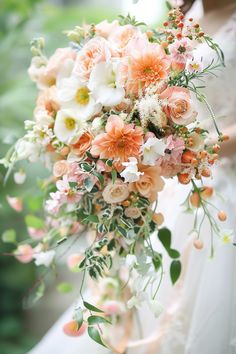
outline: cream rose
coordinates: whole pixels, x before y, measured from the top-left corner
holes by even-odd
[[[180,87],[169,87],[161,93],[160,97],[163,101],[163,106],[164,110],[167,115],[175,124],[182,125],[186,125],[192,123],[196,119],[197,113],[194,109],[190,94],[188,89]]]
[[[55,163],[53,167],[53,175],[56,177],[60,177],[66,174],[67,174],[68,170],[68,164],[65,160],[61,160],[56,162]]]
[[[112,204],[119,203],[127,199],[129,195],[129,190],[127,185],[121,180],[117,180],[114,184],[112,182],[107,185],[104,190],[102,194],[104,199],[108,204]]]
[[[141,214],[140,210],[136,207],[129,207],[127,208],[126,208],[124,213],[126,217],[130,218],[135,219],[139,218],[141,215]]]
[[[149,199],[151,201],[149,202],[154,202],[157,198],[157,192],[160,192],[164,187],[164,182],[162,178],[160,176],[161,172],[161,168],[157,166],[150,167],[142,165],[139,166],[139,171],[144,173],[140,177],[138,181],[130,184],[130,190],[133,191],[137,191],[143,196]]]

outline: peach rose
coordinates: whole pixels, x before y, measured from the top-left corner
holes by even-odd
[[[86,81],[89,79],[91,71],[95,65],[101,62],[105,62],[109,61],[111,57],[111,53],[108,41],[102,37],[95,37],[86,43],[81,51],[78,53],[74,68],[74,73],[79,76],[80,79]]]
[[[76,52],[70,48],[68,47],[65,48],[58,48],[53,55],[49,58],[48,63],[46,69],[46,75],[47,77],[56,79],[57,76],[63,64],[68,60],[72,60],[74,61],[76,57]]]
[[[163,107],[166,114],[175,124],[184,125],[189,124],[194,121],[198,113],[194,110],[190,94],[188,89],[180,87],[169,87],[161,93],[160,97],[163,101]]]
[[[139,171],[144,173],[140,177],[138,181],[130,184],[130,190],[139,192],[141,195],[149,199],[151,201],[149,202],[154,202],[157,198],[157,192],[160,192],[164,187],[164,182],[162,178],[160,176],[161,172],[161,168],[158,166],[149,167],[145,165],[139,165]]]
[[[93,137],[89,132],[84,132],[80,137],[75,143],[71,145],[71,150],[74,154],[79,155],[83,155],[90,147],[92,143]]]
[[[95,25],[95,31],[97,35],[102,37],[107,38],[115,29],[120,27],[119,24],[118,20],[115,20],[110,23],[106,20],[105,20]]]
[[[106,186],[102,194],[104,199],[108,204],[112,204],[119,203],[123,201],[128,198],[129,194],[129,190],[127,184],[125,184],[122,180],[118,179],[114,184],[111,182]]]
[[[63,160],[58,160],[60,161],[56,161],[53,167],[53,175],[56,177],[62,177],[62,176],[67,174],[69,170],[69,166],[67,161]]]
[[[37,99],[36,103],[36,107],[34,111],[34,113],[35,119],[38,124],[44,125],[48,125],[48,126],[54,122],[54,117],[56,112],[59,110],[60,106],[58,102],[57,101],[57,93],[55,85],[50,87],[45,89],[46,90],[41,91]]]

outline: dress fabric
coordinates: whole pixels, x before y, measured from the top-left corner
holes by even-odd
[[[164,277],[164,281],[158,294],[158,299],[165,309],[157,320],[145,307],[140,309],[139,314],[145,338],[139,341],[135,338],[129,342],[126,354],[236,354],[236,248],[230,244],[226,245],[220,240],[215,237],[214,242],[215,255],[210,259],[210,230],[208,224],[204,223],[201,234],[204,242],[204,248],[199,251],[192,247],[192,239],[188,235],[193,223],[193,215],[183,214],[180,205],[189,186],[179,186],[175,180],[168,180],[166,191],[160,194],[159,210],[164,212],[166,223],[173,231],[173,246],[182,252],[183,271],[180,279],[174,288],[171,287],[168,274]],[[225,53],[226,68],[219,72],[217,77],[209,77],[205,91],[210,105],[214,108],[216,115],[220,117],[219,124],[222,129],[236,122],[236,100],[235,95],[236,73],[236,12],[234,12],[229,20],[218,32],[214,37]],[[111,352],[93,342],[86,334],[81,337],[73,338],[67,337],[62,330],[62,325],[71,319],[73,307],[70,307],[44,337],[36,347],[27,354],[107,354]],[[216,187],[219,192],[224,196],[225,202],[218,198],[218,206],[228,214],[228,220],[223,227],[236,230],[236,194],[235,190],[236,174],[236,155],[229,160],[225,160],[214,169],[213,180],[207,183]],[[203,57],[210,61],[213,53],[205,45],[201,45],[198,51],[199,57]],[[209,116],[206,110],[199,106],[197,108],[208,126]]]

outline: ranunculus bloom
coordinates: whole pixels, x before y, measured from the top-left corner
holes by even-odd
[[[17,197],[13,197],[7,196],[6,198],[8,203],[11,207],[13,209],[18,212],[21,212],[23,208],[23,204],[22,199]]]
[[[96,137],[92,143],[91,154],[95,156],[100,156],[100,158],[114,159],[118,159],[122,162],[128,161],[128,157],[136,157],[139,155],[140,147],[142,143],[143,139],[143,130],[139,127],[135,127],[131,124],[124,124],[123,120],[119,116],[113,115],[110,116],[106,125],[106,133],[101,134]]]
[[[109,47],[109,43],[102,37],[95,37],[86,43],[81,51],[78,53],[74,68],[74,74],[79,76],[80,80],[86,81],[89,79],[91,71],[96,64],[103,62],[108,62],[111,57],[111,52]]]
[[[59,160],[61,161],[56,161],[53,167],[53,175],[56,177],[60,177],[67,174],[69,167],[69,166],[68,162],[64,160]]]
[[[113,47],[115,49],[119,52],[122,53],[122,52],[125,48],[131,39],[135,37],[139,31],[138,28],[131,25],[123,25],[125,26],[120,26],[115,28],[110,34],[108,38],[108,39]]]
[[[130,40],[125,53],[128,57],[127,62],[123,68],[123,78],[126,82],[126,88],[129,93],[136,95],[142,90],[146,88],[152,84],[157,84],[161,81],[167,78],[169,72],[170,66],[170,61],[166,54],[161,46],[155,43],[150,43],[145,35],[140,35]]]
[[[160,97],[163,101],[163,106],[164,110],[167,115],[175,124],[182,125],[186,125],[192,123],[196,119],[197,113],[194,109],[190,94],[188,89],[181,87],[177,87],[169,87],[161,93]]]
[[[102,194],[105,201],[106,202],[109,204],[114,204],[119,203],[127,199],[129,195],[129,190],[127,184],[125,184],[122,180],[118,179],[117,179],[115,183],[112,182],[107,185],[104,190]]]
[[[140,217],[141,216],[141,212],[139,208],[135,207],[130,207],[126,208],[124,213],[126,217],[136,219]]]
[[[115,29],[119,27],[120,27],[119,24],[118,20],[115,20],[110,23],[106,20],[105,20],[95,25],[95,31],[98,36],[102,36],[102,37],[106,38],[111,34],[112,34]]]
[[[157,198],[157,192],[159,192],[163,190],[164,186],[164,182],[162,178],[160,176],[161,172],[161,168],[157,166],[149,167],[144,165],[140,165],[139,167],[139,171],[144,173],[145,174],[141,175],[138,181],[134,183],[130,184],[130,190],[133,191],[137,191],[143,196],[149,199],[151,201],[149,202],[154,202]]]
[[[34,253],[33,249],[30,245],[26,244],[22,244],[24,245],[19,245],[16,251],[15,250],[15,255],[16,259],[22,263],[29,263],[33,258],[33,253]]]
[[[81,136],[76,142],[71,145],[71,151],[75,154],[79,155],[79,156],[84,154],[90,147],[93,139],[93,137],[90,133],[86,131]]]

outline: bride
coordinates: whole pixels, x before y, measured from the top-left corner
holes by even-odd
[[[182,251],[183,257],[182,261],[183,269],[181,277],[172,290],[166,276],[159,294],[159,301],[163,304],[165,309],[158,319],[153,319],[153,314],[148,314],[144,308],[139,311],[144,338],[139,341],[129,341],[126,354],[200,354],[236,354],[236,261],[235,248],[230,244],[225,246],[223,241],[227,241],[228,229],[222,236],[222,240],[217,238],[214,242],[215,255],[210,260],[210,233],[206,224],[202,228],[201,249],[193,248],[192,238],[186,236],[191,227],[190,216],[178,212],[168,220],[168,211],[166,215],[167,224],[172,225],[175,246]],[[226,134],[231,136],[230,141],[223,146],[222,154],[225,158],[220,166],[216,168],[214,182],[227,200],[224,204],[220,199],[219,209],[226,209],[227,204],[228,220],[227,229],[235,228],[236,203],[234,195],[234,184],[236,180],[236,116],[236,101],[234,96],[236,75],[236,5],[234,0],[203,0],[205,13],[201,22],[204,29],[219,43],[225,54],[226,68],[219,73],[219,78],[211,77],[208,82],[206,94],[211,105],[215,107],[217,116],[221,117],[219,124]],[[74,354],[78,353],[105,354],[111,352],[91,341],[86,335],[75,338],[67,337],[62,331],[63,324],[70,320],[72,309],[68,309],[41,341],[29,354]],[[202,44],[199,48],[199,58],[202,54],[211,61],[211,54]],[[180,196],[176,195],[172,210],[178,210]],[[170,181],[170,185],[167,191],[171,197],[174,181]],[[208,116],[206,111],[202,111],[201,116],[207,121]],[[191,0],[184,3],[185,9],[195,1]],[[160,202],[166,209],[164,197],[169,198],[165,195]]]

